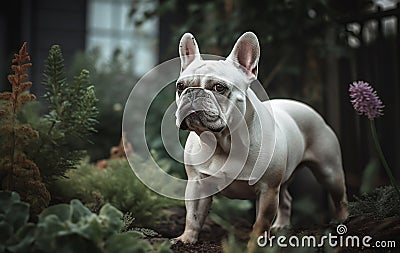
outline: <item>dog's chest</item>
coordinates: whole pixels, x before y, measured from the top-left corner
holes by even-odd
[[[248,181],[242,180],[234,180],[234,181],[221,191],[221,194],[229,198],[236,199],[255,199],[256,197],[256,192],[255,185],[249,185]]]
[[[238,181],[248,181],[251,177],[252,173],[254,169],[254,165],[256,157],[249,159],[250,155],[245,154],[247,159],[244,159],[241,157],[230,154],[220,153],[216,152],[207,162],[194,166],[197,171],[198,172],[208,176],[214,176],[223,180],[230,180],[230,181],[234,179]]]

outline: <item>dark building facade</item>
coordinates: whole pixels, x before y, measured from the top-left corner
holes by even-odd
[[[41,75],[46,57],[50,47],[55,44],[59,44],[62,48],[65,60],[67,65],[72,59],[73,55],[76,51],[85,49],[87,0],[57,1],[47,0],[16,0],[12,1],[0,1],[0,90],[8,89],[7,74],[11,71],[9,70],[13,53],[17,52],[25,40],[33,65],[30,78],[33,82],[32,92],[38,95],[41,93],[38,85],[41,81]]]

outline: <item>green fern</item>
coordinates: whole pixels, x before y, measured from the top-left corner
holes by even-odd
[[[45,67],[42,84],[46,86],[46,92],[44,96],[48,102],[50,111],[46,116],[51,122],[53,127],[50,131],[58,124],[59,128],[69,132],[77,137],[82,138],[86,137],[88,133],[95,131],[94,126],[97,122],[95,119],[98,113],[97,108],[95,107],[97,100],[94,92],[94,88],[91,84],[89,78],[89,72],[83,69],[79,75],[75,77],[73,83],[68,83],[65,76],[64,67],[64,61],[60,47],[55,45],[50,49],[48,58]]]
[[[42,83],[45,87],[46,91],[44,97],[48,103],[49,109],[48,113],[38,122],[31,124],[36,124],[40,134],[40,140],[36,144],[35,152],[30,155],[40,167],[44,178],[46,182],[51,182],[54,178],[64,175],[65,171],[76,166],[86,153],[83,146],[91,132],[95,132],[96,119],[98,112],[96,106],[97,100],[94,89],[89,80],[89,72],[84,70],[69,83],[66,77],[65,72],[64,61],[60,47],[57,44],[51,47],[45,66]]]

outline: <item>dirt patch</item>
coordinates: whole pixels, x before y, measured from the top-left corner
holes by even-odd
[[[344,223],[347,228],[346,235],[356,235],[361,238],[367,235],[372,237],[371,244],[378,240],[382,241],[394,240],[398,246],[395,248],[378,249],[374,248],[367,249],[353,248],[338,248],[336,252],[343,253],[366,252],[364,253],[387,252],[399,252],[400,236],[400,217],[392,217],[379,220],[363,216],[351,217]],[[200,234],[199,241],[192,245],[186,245],[180,242],[171,247],[174,252],[183,252],[187,253],[198,252],[222,252],[221,242],[228,237],[228,232],[220,226],[208,218]],[[159,236],[148,239],[152,243],[158,243],[169,240],[178,236],[183,232],[185,221],[185,212],[184,208],[173,208],[168,210],[167,218],[156,225],[152,229],[158,232]],[[323,224],[306,227],[294,227],[283,230],[284,234],[288,236],[293,235],[301,236],[310,235],[315,235],[317,236],[325,234],[329,231],[337,236],[336,230],[337,224]],[[235,229],[235,237],[242,245],[246,245],[251,229],[252,224],[246,221],[238,219],[233,225]],[[293,249],[283,249],[279,252],[297,252]],[[324,249],[318,249],[318,252],[324,252]]]
[[[197,243],[192,245],[186,245],[180,242],[171,246],[171,247],[174,252],[190,253],[195,252],[201,253],[210,252],[215,252],[217,253],[222,252],[221,245],[219,244],[214,243],[205,241],[201,241]]]
[[[207,218],[205,223],[200,234],[198,242],[192,245],[186,245],[180,242],[175,244],[171,247],[174,252],[185,252],[189,253],[196,252],[222,252],[221,243],[223,239],[227,237],[228,234],[226,230],[211,220],[212,219]],[[166,210],[165,218],[152,228],[154,230],[160,234],[160,237],[152,238],[148,240],[152,243],[157,243],[169,240],[178,236],[181,235],[184,230],[185,222],[185,209],[180,207],[176,207]]]

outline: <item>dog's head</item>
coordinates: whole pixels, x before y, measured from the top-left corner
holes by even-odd
[[[228,126],[231,122],[244,117],[246,109],[246,92],[252,82],[257,78],[258,66],[260,51],[258,40],[255,34],[251,32],[245,32],[238,40],[234,46],[232,51],[225,60],[202,60],[198,45],[193,35],[189,33],[184,34],[181,39],[179,46],[179,51],[181,62],[181,70],[180,75],[176,83],[176,102],[178,107],[176,115],[176,123],[179,128],[186,130],[186,129],[200,133],[204,131],[220,132]]]

